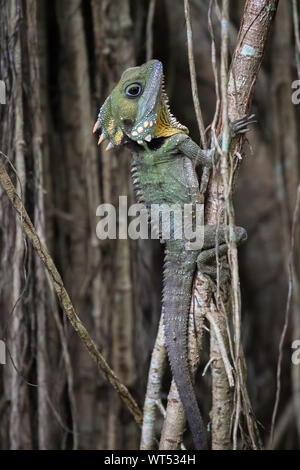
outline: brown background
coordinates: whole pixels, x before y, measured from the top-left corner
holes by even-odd
[[[0,78],[6,82],[8,103],[0,107],[0,148],[15,165],[22,188],[26,207],[41,235],[45,239],[80,315],[108,361],[142,406],[149,362],[160,314],[162,248],[158,242],[100,241],[95,237],[96,207],[103,202],[117,203],[119,195],[132,194],[128,168],[130,159],[126,151],[107,152],[97,146],[92,130],[100,106],[125,68],[145,62],[146,53],[145,30],[149,2],[145,0],[38,0],[0,0]],[[103,379],[62,315],[44,271],[15,223],[15,216],[0,188],[0,337],[6,340],[8,349],[7,365],[0,367],[0,448],[34,448],[133,449],[139,446],[139,430],[113,390]],[[237,223],[248,229],[248,243],[240,249],[240,267],[242,294],[242,336],[248,370],[248,386],[254,410],[260,423],[263,442],[267,446],[276,388],[275,383],[279,340],[283,325],[288,286],[287,267],[290,227],[299,175],[299,108],[291,103],[291,82],[297,78],[295,62],[292,16],[289,1],[282,1],[280,5],[255,92],[252,109],[259,122],[249,135],[249,147],[242,165],[235,195]],[[163,62],[172,111],[179,120],[188,126],[195,141],[199,141],[190,88],[183,3],[179,0],[157,0],[154,22],[154,57]],[[295,297],[284,347],[281,396],[277,426],[275,430],[275,447],[289,449],[300,448],[300,409],[299,405],[300,368],[291,364],[291,341],[300,338],[299,305]],[[199,96],[207,125],[212,119],[215,103],[207,14],[209,1],[192,0],[191,5]],[[230,49],[233,51],[244,2],[233,0],[231,4]],[[209,370],[198,388],[201,405],[207,417],[211,406],[209,395],[210,377]],[[218,18],[214,16],[215,35],[219,45],[220,29]],[[201,365],[201,372],[208,359],[204,354]],[[168,373],[165,380],[165,399],[169,381]]]

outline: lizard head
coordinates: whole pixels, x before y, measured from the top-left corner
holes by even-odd
[[[97,121],[94,127],[94,133],[101,128],[102,132],[99,143],[106,138],[110,140],[107,149],[130,141],[134,141],[140,144],[151,141],[156,138],[161,137],[166,137],[178,133],[188,133],[187,128],[179,123],[171,113],[168,104],[168,98],[164,89],[164,83],[163,68],[161,62],[157,60],[152,60],[140,66],[127,69],[123,74],[119,82],[105,101],[100,110]]]

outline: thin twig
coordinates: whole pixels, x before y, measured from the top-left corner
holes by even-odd
[[[150,0],[147,18],[146,33],[146,60],[148,61],[153,58],[153,26],[154,16],[155,10],[156,0]]]
[[[222,125],[223,129],[222,140],[221,171],[223,179],[224,195],[225,205],[230,232],[234,234],[234,211],[232,203],[232,182],[231,171],[229,167],[230,158],[229,151],[230,139],[228,109],[228,98],[227,94],[228,84],[228,54],[229,32],[229,0],[223,0],[222,7],[222,29],[221,34],[222,38],[221,55],[221,84],[222,106]],[[233,429],[233,449],[237,449],[237,434],[239,426],[239,420],[241,408],[241,399],[239,366],[240,346],[240,292],[238,267],[237,248],[235,240],[228,241],[228,256],[230,263],[232,282],[231,286],[232,290],[232,301],[234,326],[235,363],[237,370],[236,378],[235,403],[235,415]]]
[[[194,107],[195,111],[200,134],[203,149],[207,149],[207,141],[206,139],[204,122],[200,105],[198,93],[197,88],[197,83],[195,63],[194,59],[192,31],[190,13],[189,0],[184,0],[184,8],[185,14],[187,35],[188,55],[190,73],[191,85]]]
[[[198,94],[196,72],[194,56],[193,47],[193,42],[191,22],[189,0],[184,0],[184,7],[186,23],[188,53],[189,68],[190,70],[191,87],[194,106],[197,121],[201,139],[201,145],[203,149],[207,149],[208,147],[205,130],[205,127]],[[200,193],[204,194],[207,188],[208,181],[209,177],[209,172],[208,168],[204,168],[200,186]]]
[[[53,285],[49,279],[50,296],[50,302],[51,308],[61,343],[62,347],[62,353],[65,366],[67,386],[70,404],[70,409],[72,421],[73,446],[73,450],[78,449],[78,438],[79,434],[78,427],[78,419],[77,412],[75,395],[74,390],[74,380],[70,354],[68,347],[67,340],[56,306],[55,295],[53,291]],[[49,277],[47,275],[47,280]]]
[[[165,346],[164,335],[163,316],[161,316],[159,327],[152,355],[149,371],[147,388],[144,407],[143,421],[140,450],[151,450],[156,447],[155,434],[155,426],[157,403],[161,403],[159,399],[160,397],[161,386],[167,354]]]
[[[278,360],[277,364],[276,385],[276,396],[272,416],[271,430],[270,435],[271,435],[270,440],[272,446],[274,437],[274,430],[277,413],[280,399],[281,385],[281,372],[283,349],[284,341],[285,339],[289,321],[291,306],[291,302],[293,294],[294,272],[294,263],[295,241],[295,236],[297,224],[299,219],[300,211],[300,183],[297,190],[297,196],[293,218],[291,237],[290,246],[289,261],[288,266],[289,275],[288,284],[288,293],[285,314],[283,329],[280,338]]]
[[[215,86],[216,100],[216,104],[214,116],[211,127],[212,135],[215,137],[213,141],[217,143],[216,131],[216,127],[219,116],[220,108],[220,93],[218,75],[218,70],[216,56],[216,45],[215,38],[212,21],[212,11],[213,3],[215,3],[215,0],[210,0],[209,8],[208,13],[208,22],[209,30],[211,38],[211,59],[214,77]]]
[[[293,23],[294,28],[295,44],[295,52],[297,71],[298,77],[300,80],[300,42],[299,23],[298,4],[297,0],[292,0]]]
[[[223,340],[222,335],[216,321],[215,321],[213,316],[211,313],[207,313],[206,316],[210,323],[215,333],[218,342],[219,348],[222,358],[226,372],[228,380],[230,387],[234,387],[234,379],[232,371],[233,370],[229,360],[228,357],[224,341]]]
[[[294,418],[294,406],[293,401],[288,401],[285,405],[285,407],[275,427],[274,432],[273,443],[270,438],[266,446],[266,450],[272,450],[277,448],[281,441],[284,435],[288,430],[290,425]]]

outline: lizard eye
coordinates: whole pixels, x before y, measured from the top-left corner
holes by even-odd
[[[135,98],[141,95],[142,91],[142,88],[140,84],[136,83],[135,83],[126,87],[125,92],[126,96],[130,98]]]

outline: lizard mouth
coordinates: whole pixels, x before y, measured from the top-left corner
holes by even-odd
[[[125,145],[126,146],[133,151],[138,151],[138,149],[144,148],[144,142],[139,142],[132,139],[126,134],[124,134],[122,140],[121,145]],[[165,141],[166,137],[155,137],[149,142],[146,141],[146,144],[149,149],[154,151],[159,149],[163,144]]]

